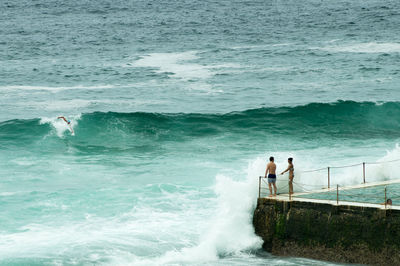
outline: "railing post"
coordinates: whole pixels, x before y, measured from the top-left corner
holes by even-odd
[[[259,176],[259,191],[258,198],[260,198],[261,190],[261,178],[263,177]]]
[[[330,187],[330,167],[327,168],[328,172],[328,190]]]
[[[363,162],[363,182],[365,185],[365,162]]]
[[[385,185],[385,210],[387,206],[387,188]]]
[[[337,206],[338,204],[339,200],[339,196],[338,183],[337,185]]]

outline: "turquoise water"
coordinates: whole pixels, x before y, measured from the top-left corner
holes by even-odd
[[[11,265],[89,265],[322,265],[330,264],[298,258],[277,258],[261,250],[261,241],[254,233],[251,221],[258,192],[258,177],[264,173],[267,157],[275,155],[279,170],[285,169],[287,156],[295,157],[296,181],[310,186],[325,184],[324,173],[302,175],[300,171],[328,166],[400,158],[400,89],[400,43],[398,31],[400,4],[396,1],[274,1],[70,1],[66,2],[17,0],[0,3],[0,169],[0,264]],[[367,169],[369,182],[398,178],[398,164],[384,166],[374,165]],[[332,184],[360,184],[359,169],[332,172]],[[72,121],[74,136],[63,121],[56,118],[62,114]],[[278,187],[284,185],[286,176],[279,176]]]

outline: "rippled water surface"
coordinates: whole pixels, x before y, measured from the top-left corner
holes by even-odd
[[[399,158],[400,106],[400,42],[399,37],[400,5],[398,1],[137,1],[31,1],[17,0],[0,2],[0,213],[0,264],[11,265],[75,264],[126,265],[202,264],[207,265],[327,265],[331,263],[297,258],[280,258],[261,251],[261,241],[254,233],[251,220],[257,197],[259,175],[263,174],[267,157],[275,155],[279,170],[286,168],[286,157],[293,156],[296,171],[337,165]],[[346,185],[359,183],[359,175],[351,170],[332,175],[333,182]],[[399,165],[393,164],[389,169],[374,167],[375,181],[394,179]],[[297,181],[305,185],[313,184],[324,177],[296,174]],[[71,120],[72,135],[66,123],[56,118],[62,114]],[[278,181],[285,184],[285,175]]]

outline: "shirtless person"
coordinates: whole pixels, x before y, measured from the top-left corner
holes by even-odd
[[[274,195],[275,197],[277,193],[276,180],[276,165],[274,162],[274,157],[271,156],[269,159],[270,161],[267,165],[265,176],[265,178],[266,178],[268,174],[268,183],[270,194],[269,196],[272,197],[272,189],[271,184],[273,185],[274,189]]]

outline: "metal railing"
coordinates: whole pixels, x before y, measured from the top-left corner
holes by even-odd
[[[322,168],[295,172],[297,174],[312,173],[317,172],[326,171],[326,188],[324,185],[308,184],[304,184],[293,181],[292,184],[296,185],[296,187],[301,189],[301,193],[296,193],[296,197],[307,198],[311,197],[306,195],[318,194],[323,195],[330,200],[336,200],[337,205],[341,201],[346,201],[367,203],[380,204],[385,205],[385,209],[388,204],[387,200],[390,199],[390,206],[395,199],[400,206],[400,194],[397,194],[395,190],[388,191],[388,189],[386,185],[381,193],[377,196],[375,192],[371,192],[366,194],[364,190],[362,194],[350,192],[355,189],[364,189],[369,188],[373,190],[374,186],[358,187],[347,187],[337,184],[335,189],[331,189],[332,169],[341,169],[362,166],[362,184],[366,184],[366,173],[367,175],[366,166],[368,165],[372,165],[392,163],[400,161],[400,159],[395,160],[376,162],[365,162],[356,164],[341,166],[330,166]],[[265,191],[268,192],[269,190],[268,184],[263,176],[259,176],[259,186],[258,197],[260,198]],[[289,180],[288,185],[278,187],[279,191],[288,191],[288,197],[290,201],[294,196],[293,191],[290,191],[290,182]],[[378,184],[374,187],[376,191],[377,186],[385,186],[382,184]],[[362,200],[361,198],[366,198],[369,200]],[[264,183],[267,186],[263,186]],[[289,190],[287,190],[288,186]]]

